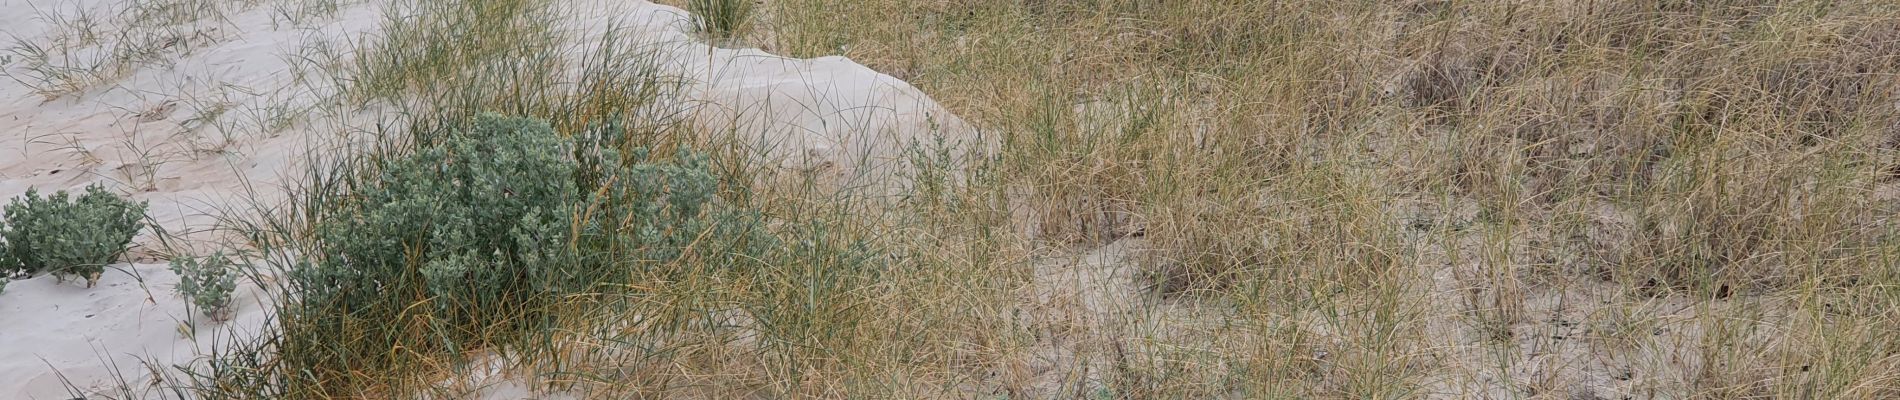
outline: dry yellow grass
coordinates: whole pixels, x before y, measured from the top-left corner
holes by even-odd
[[[1900,247],[1894,228],[1900,160],[1900,10],[1882,2],[1664,1],[1660,2],[1386,1],[1381,2],[777,0],[770,3],[761,45],[795,56],[843,55],[914,83],[965,117],[1002,134],[1007,145],[992,180],[970,190],[1012,193],[1037,227],[1030,254],[1085,253],[1123,239],[1132,255],[1114,262],[1141,266],[1135,284],[1093,290],[1151,289],[1110,308],[1138,309],[1139,318],[1016,327],[996,337],[1091,337],[1086,340],[1035,339],[1011,349],[975,348],[1007,376],[1022,351],[1085,359],[1030,373],[1062,384],[1019,385],[980,369],[951,372],[1009,397],[1105,396],[1131,398],[1259,397],[1878,398],[1896,395],[1893,330],[1892,272]],[[1203,328],[1216,339],[1169,335]],[[1005,281],[1049,292],[1035,279]],[[1031,295],[1028,309],[1049,304]]]

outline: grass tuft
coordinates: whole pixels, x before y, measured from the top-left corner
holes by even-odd
[[[692,14],[694,29],[711,40],[721,43],[728,43],[743,39],[751,32],[756,18],[757,3],[753,0],[688,0],[686,9]]]

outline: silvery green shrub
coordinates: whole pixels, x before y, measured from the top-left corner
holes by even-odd
[[[0,237],[0,293],[4,293],[5,286],[9,283],[13,275],[17,273],[18,263],[13,257],[10,249],[3,237]],[[5,233],[4,221],[0,221],[0,233]]]
[[[0,270],[16,268],[31,273],[50,272],[61,278],[80,277],[87,279],[89,286],[96,281],[104,266],[113,262],[126,251],[133,237],[143,228],[146,206],[144,202],[132,202],[109,192],[100,185],[88,186],[85,193],[75,198],[62,190],[44,198],[32,189],[6,206],[4,212],[6,223],[0,237],[5,237],[7,254]]]
[[[173,259],[169,265],[170,270],[179,276],[178,291],[191,300],[194,305],[206,315],[220,320],[227,317],[231,301],[231,293],[235,290],[237,273],[234,263],[221,251],[203,259],[183,258]]]
[[[459,326],[482,326],[491,320],[511,320],[546,300],[599,288],[631,270],[664,264],[685,255],[688,245],[707,254],[701,265],[744,263],[758,258],[732,254],[767,244],[758,213],[715,206],[718,183],[703,157],[684,150],[672,162],[652,162],[641,148],[622,149],[626,136],[617,126],[609,125],[564,137],[537,120],[484,115],[435,137],[439,142],[421,145],[415,152],[390,159],[353,181],[351,201],[335,206],[316,228],[318,257],[306,266],[293,271],[291,279],[305,306],[356,313],[336,322],[391,319],[417,301],[433,302],[438,316]]]

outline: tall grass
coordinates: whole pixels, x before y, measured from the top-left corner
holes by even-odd
[[[751,32],[755,24],[757,3],[751,0],[688,0],[686,9],[692,14],[693,27],[700,33],[717,42],[728,43],[741,39]]]
[[[1880,341],[1868,337],[1784,340],[1744,332],[1783,331],[1806,325],[1726,303],[1773,302],[1770,314],[1816,312],[1818,298],[1872,300],[1856,288],[1878,287],[1900,245],[1885,214],[1894,209],[1896,37],[1900,14],[1877,2],[1791,3],[1746,1],[1641,3],[1487,2],[986,2],[793,0],[773,3],[775,48],[799,56],[841,54],[912,82],[966,118],[1006,133],[1003,184],[1028,193],[1019,204],[1038,220],[1041,247],[1083,249],[1133,237],[1145,245],[1143,262],[1160,294],[1190,294],[1203,306],[1236,313],[1221,323],[1260,327],[1231,336],[1315,365],[1308,371],[1249,352],[1199,357],[1201,365],[1262,365],[1220,380],[1162,379],[1152,397],[1200,397],[1207,393],[1301,397],[1532,397],[1557,391],[1593,396],[1744,397],[1803,390],[1876,398],[1896,387],[1891,377],[1867,370],[1831,370],[1827,376],[1790,372],[1817,360],[1797,348],[1821,344],[1861,349]],[[1604,318],[1660,301],[1696,304],[1658,317],[1689,322],[1640,338]],[[1527,338],[1527,334],[1583,323],[1582,341]],[[1888,317],[1864,316],[1825,323],[1848,331],[1890,324]],[[1528,354],[1557,354],[1571,361],[1539,366]],[[1642,343],[1643,349],[1611,350],[1592,341]],[[1685,339],[1718,349],[1684,356]],[[1857,350],[1849,359],[1882,360],[1881,351]]]

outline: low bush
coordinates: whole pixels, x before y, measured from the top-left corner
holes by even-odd
[[[6,257],[0,259],[0,270],[18,269],[30,274],[49,272],[63,279],[69,277],[85,277],[89,288],[103,271],[104,266],[113,262],[126,251],[132,239],[144,226],[146,203],[127,200],[109,192],[100,185],[88,186],[85,194],[73,198],[63,190],[42,198],[36,190],[29,189],[23,198],[17,198],[4,209],[6,224],[0,228],[0,236],[6,240]]]
[[[654,161],[643,148],[621,148],[627,141],[621,128],[610,125],[565,138],[541,121],[481,114],[472,121],[418,134],[414,153],[388,156],[350,176],[346,200],[318,209],[313,260],[290,271],[291,292],[298,296],[287,310],[285,358],[309,366],[320,382],[350,377],[322,375],[396,366],[414,354],[389,354],[385,349],[402,347],[417,354],[498,344],[529,324],[545,322],[547,307],[563,298],[597,292],[691,256],[693,265],[725,270],[753,263],[771,243],[756,212],[724,205],[715,194],[720,186],[703,157],[684,150],[671,162]],[[340,337],[381,342],[370,345],[329,346]]]
[[[171,260],[169,268],[181,278],[177,290],[191,300],[193,305],[206,315],[219,320],[227,319],[230,310],[231,294],[235,289],[237,275],[232,261],[221,251],[201,260],[190,258],[182,258]]]
[[[0,240],[0,293],[4,293],[5,286],[9,283],[11,278],[18,272],[19,264],[13,257],[9,246],[4,240]],[[4,221],[0,221],[0,233],[5,233]],[[5,239],[1,236],[0,239]]]

